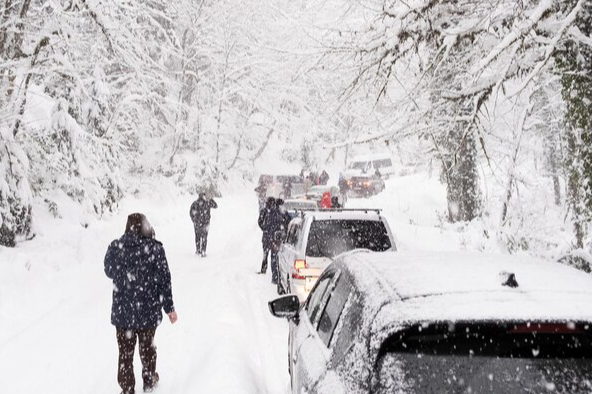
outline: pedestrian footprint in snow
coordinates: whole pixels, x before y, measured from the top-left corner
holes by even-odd
[[[206,197],[205,193],[199,193],[198,199],[192,203],[190,210],[190,217],[194,224],[195,236],[196,253],[203,257],[206,257],[207,240],[211,216],[211,209],[215,209],[218,207],[215,201]]]
[[[113,296],[111,322],[116,328],[116,336],[119,350],[118,373],[117,379],[123,394],[131,394],[135,392],[135,380],[133,362],[136,340],[138,340],[140,357],[142,365],[143,392],[151,392],[159,380],[159,375],[156,371],[156,360],[157,356],[154,338],[156,329],[162,320],[162,309],[167,314],[171,323],[177,322],[177,314],[174,307],[170,272],[162,243],[156,240],[154,230],[144,215],[139,213],[135,213],[128,216],[124,235],[109,245],[104,262],[105,273],[113,282]]]

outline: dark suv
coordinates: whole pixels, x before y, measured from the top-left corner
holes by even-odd
[[[339,258],[326,269],[301,307],[297,297],[289,295],[270,302],[269,306],[273,316],[290,318],[289,351],[289,367],[293,393],[492,393],[554,393],[576,394],[592,392],[592,276],[562,265],[523,258],[456,252],[429,254],[354,251]]]

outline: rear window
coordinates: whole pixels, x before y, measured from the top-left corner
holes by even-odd
[[[364,162],[352,162],[350,165],[350,169],[363,170],[365,170],[367,167],[368,166],[368,162]]]
[[[544,323],[490,324],[459,324],[455,325],[441,324],[414,327],[390,338],[382,348],[377,367],[377,393],[403,392],[411,394],[430,393],[555,393],[575,394],[592,392],[592,337],[589,326],[585,324],[552,324]]]
[[[362,248],[380,252],[388,250],[392,247],[386,228],[382,221],[357,220],[320,220],[312,222],[310,229],[306,251],[306,255],[312,257],[327,257],[332,258],[337,255],[344,252],[355,249]]]
[[[392,167],[392,163],[390,159],[383,159],[381,160],[377,160],[373,162],[373,166],[378,169],[388,167]]]

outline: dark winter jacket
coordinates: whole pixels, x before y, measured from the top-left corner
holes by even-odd
[[[329,178],[329,176],[327,172],[323,170],[323,171],[319,177],[319,183],[322,185],[327,185]]]
[[[201,227],[206,226],[210,224],[211,214],[211,209],[215,209],[218,207],[216,202],[212,199],[199,198],[192,203],[190,210],[190,216],[195,226]]]
[[[271,249],[275,241],[275,234],[279,231],[285,231],[286,216],[278,207],[274,206],[271,208],[265,208],[260,213],[258,221],[259,226],[263,231],[262,241],[264,249]]]
[[[111,318],[111,323],[118,328],[140,329],[158,326],[162,320],[162,308],[167,314],[174,311],[172,292],[171,277],[163,245],[158,241],[132,233],[125,233],[122,237],[114,241],[109,245],[104,262],[106,276],[113,280],[113,298]]]

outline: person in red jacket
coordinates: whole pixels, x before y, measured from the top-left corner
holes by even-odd
[[[320,207],[324,209],[329,209],[332,207],[331,198],[331,193],[329,192],[324,192],[322,198],[320,202]]]

